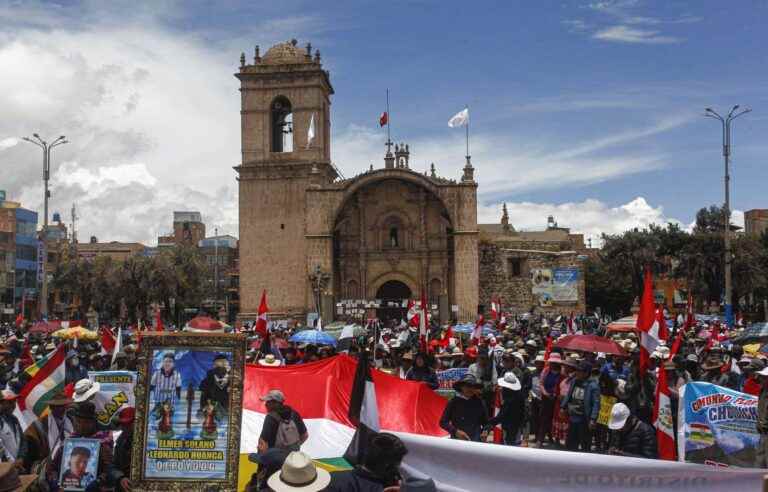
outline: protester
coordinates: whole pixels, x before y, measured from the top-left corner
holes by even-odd
[[[519,443],[518,437],[519,433],[525,422],[526,397],[527,393],[522,389],[522,385],[516,375],[510,371],[502,377],[498,379],[498,385],[501,389],[501,406],[497,415],[490,419],[486,425],[486,430],[500,424],[503,432],[503,442],[507,445],[515,445]]]
[[[0,460],[4,462],[9,462],[16,463],[19,468],[23,468],[23,458],[26,453],[26,441],[23,430],[18,419],[14,414],[16,403],[18,396],[10,390],[5,389],[0,392]]]
[[[24,432],[27,444],[26,451],[23,457],[24,467],[26,471],[34,473],[42,462],[49,458],[53,450],[61,446],[64,440],[72,434],[74,429],[72,421],[65,412],[74,401],[68,397],[63,392],[59,392],[48,401],[49,413],[35,420]]]
[[[406,375],[406,379],[412,381],[418,381],[423,382],[433,390],[438,388],[439,384],[436,373],[432,367],[430,367],[431,357],[425,353],[421,352],[415,355],[413,366]]]
[[[285,404],[285,397],[281,390],[273,389],[259,399],[265,404],[267,411],[258,446],[259,452],[264,452],[269,449],[276,448],[291,451],[298,451],[303,443],[308,439],[308,433],[305,423],[299,414],[289,406]]]
[[[591,376],[592,367],[589,362],[583,361],[576,367],[575,377],[568,392],[562,400],[561,405],[562,410],[566,413],[569,419],[569,426],[566,441],[566,448],[573,451],[580,450],[584,452],[589,452],[591,448],[591,436],[596,424],[600,405],[600,391],[597,383]]]
[[[541,401],[540,414],[536,431],[536,443],[540,448],[543,444],[545,437],[548,437],[549,443],[554,445],[554,437],[552,431],[553,420],[558,412],[556,410],[558,389],[561,377],[561,364],[562,361],[560,353],[551,353],[548,364],[542,372],[539,385],[541,396]]]
[[[658,454],[656,439],[656,432],[654,428],[632,415],[629,408],[624,403],[617,403],[612,407],[608,428],[614,432],[609,453],[616,455],[647,458],[656,458]]]
[[[382,492],[386,489],[396,490],[402,478],[399,470],[403,459],[408,452],[402,441],[395,435],[388,433],[378,433],[371,438],[366,449],[363,463],[350,471],[337,472],[332,475],[330,484],[326,490],[328,492]]]
[[[109,476],[112,482],[118,484],[118,492],[127,492],[131,490],[131,485],[130,481],[131,475],[130,471],[132,455],[135,415],[135,409],[132,407],[124,407],[115,417],[115,423],[117,427],[121,432],[115,444],[114,460],[110,469]]]
[[[756,429],[760,437],[756,451],[755,462],[755,466],[759,468],[768,468],[768,367],[767,367],[756,373],[760,377],[761,389],[758,400]]]
[[[463,379],[454,383],[453,388],[456,392],[455,397],[448,402],[440,420],[440,426],[450,434],[453,439],[480,441],[483,434],[483,427],[488,423],[488,412],[480,396],[483,386],[473,375],[467,374]]]

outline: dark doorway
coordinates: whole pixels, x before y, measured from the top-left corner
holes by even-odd
[[[377,310],[377,316],[380,320],[385,321],[395,319],[405,319],[407,308],[402,306],[404,301],[412,298],[412,293],[410,288],[404,283],[400,281],[390,280],[381,285],[376,294],[376,299],[381,300],[382,307]],[[388,304],[395,304],[391,306]]]

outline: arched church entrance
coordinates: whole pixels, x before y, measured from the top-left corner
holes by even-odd
[[[377,317],[381,320],[405,319],[407,308],[402,305],[404,300],[412,299],[412,290],[404,283],[397,280],[389,280],[380,286],[376,294],[376,299],[381,300],[381,306],[377,311]]]
[[[427,179],[408,170],[402,170],[355,188],[342,204],[335,221],[333,238],[334,290],[337,294],[338,311],[345,311],[347,305],[364,305],[368,311],[373,303],[380,319],[402,319],[407,311],[402,302],[418,298],[422,291],[429,296],[430,305],[438,307],[440,318],[447,322],[454,293],[454,234],[450,216],[441,198],[430,189],[429,184],[418,181]],[[357,301],[353,296],[351,285],[357,288]],[[373,312],[367,311],[365,316],[372,316]]]

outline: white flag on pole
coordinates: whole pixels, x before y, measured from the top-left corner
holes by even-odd
[[[307,139],[307,148],[308,150],[315,137],[316,132],[315,127],[315,117],[314,119],[315,114],[313,113],[311,117],[311,118],[308,130]]]
[[[447,125],[452,128],[464,126],[468,124],[469,119],[469,115],[468,108],[465,108],[450,119]]]

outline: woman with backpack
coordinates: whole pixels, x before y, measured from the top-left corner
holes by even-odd
[[[260,453],[275,448],[289,451],[298,451],[300,447],[308,438],[307,429],[300,415],[293,409],[285,404],[285,397],[282,391],[274,389],[269,391],[266,395],[260,398],[266,405],[267,413],[259,440],[258,449]]]

